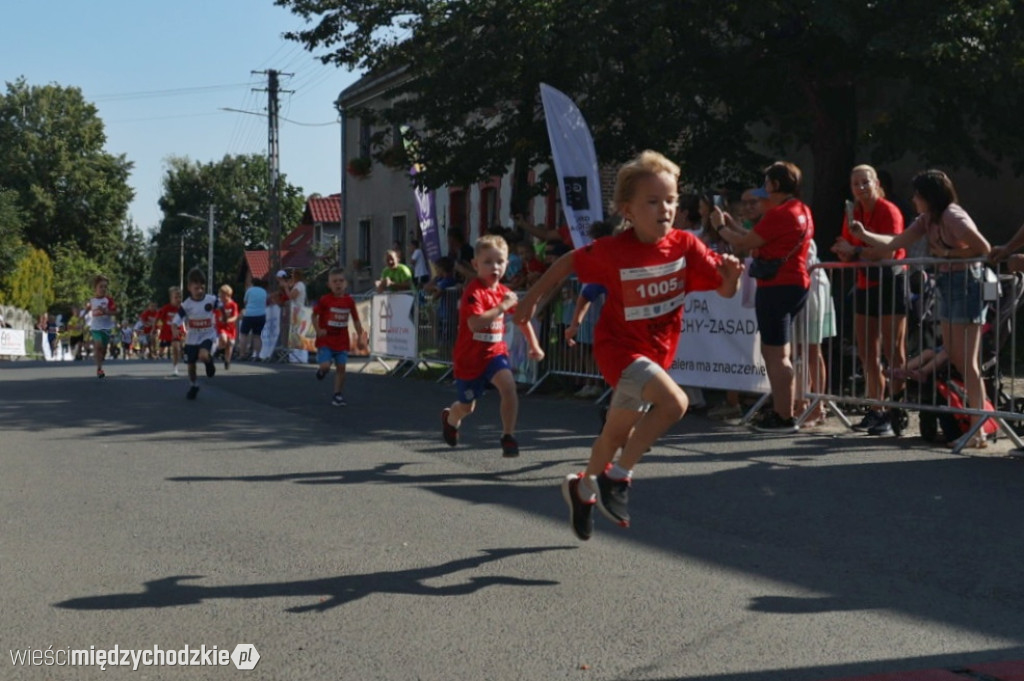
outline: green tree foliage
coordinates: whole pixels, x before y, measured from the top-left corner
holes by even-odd
[[[427,171],[421,178],[426,185],[461,184],[500,172],[515,158],[517,184],[527,166],[549,160],[538,94],[540,81],[561,89],[577,102],[591,126],[600,160],[613,164],[646,147],[664,150],[681,162],[688,182],[701,187],[725,181],[759,182],[763,163],[808,149],[814,163],[804,171],[816,189],[811,203],[820,224],[836,230],[852,164],[865,160],[883,164],[912,153],[930,164],[992,172],[1002,158],[1016,159],[1017,173],[1024,169],[1024,138],[1014,117],[1024,101],[1024,13],[1013,0],[874,0],[865,4],[840,0],[767,0],[755,3],[717,0],[666,2],[651,0],[535,0],[513,3],[495,0],[275,0],[309,22],[307,28],[287,35],[331,63],[372,73],[401,72],[391,108],[375,113],[389,123],[417,122]],[[385,132],[377,139],[378,159],[390,143]]]
[[[29,243],[50,253],[60,243],[74,243],[86,254],[105,266],[112,262],[119,249],[120,228],[134,194],[127,181],[133,165],[122,156],[103,152],[106,136],[95,107],[84,100],[80,89],[55,85],[29,86],[23,78],[8,84],[6,94],[0,95],[0,185],[16,192],[24,218],[24,237]]]
[[[123,312],[123,319],[135,320],[150,300],[155,300],[151,286],[150,277],[152,266],[149,244],[142,230],[129,221],[122,228],[122,247],[116,258],[117,281],[119,285],[115,289],[115,299]]]
[[[26,255],[18,263],[10,279],[9,304],[25,309],[37,316],[47,311],[54,301],[54,273],[50,258],[43,250],[30,247]]]
[[[66,314],[73,305],[82,306],[93,294],[92,279],[103,271],[100,265],[86,254],[74,242],[55,246],[53,261],[53,307]],[[112,287],[111,295],[120,302]],[[109,273],[103,272],[109,277]]]
[[[0,190],[0,302],[4,302],[6,295],[10,294],[9,279],[19,261],[25,254],[25,248],[22,240],[23,218],[18,205],[16,192],[8,190]]]
[[[270,247],[269,165],[266,158],[258,155],[225,156],[221,161],[203,164],[180,157],[168,159],[164,181],[164,190],[159,203],[164,215],[159,229],[151,239],[152,265],[150,281],[161,300],[169,286],[178,285],[181,272],[196,267],[206,270],[208,247],[208,206],[214,205],[214,285],[229,283],[237,288],[244,250],[265,249]],[[289,184],[282,175],[279,180],[282,237],[300,221],[305,204],[302,189]],[[183,266],[181,257],[182,247],[184,252]]]

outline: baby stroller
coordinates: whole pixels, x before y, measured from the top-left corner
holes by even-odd
[[[1024,300],[1024,273],[1011,273],[998,276],[999,291],[996,305],[989,305],[981,337],[981,374],[986,393],[985,410],[1024,413],[1024,397],[1013,398],[1005,391],[999,367],[999,356],[1007,340],[1012,337],[1015,313]],[[960,375],[950,363],[941,361],[941,351],[933,371],[893,370],[892,376],[908,380],[901,396],[914,398],[940,406],[962,407],[966,402],[966,392]],[[969,431],[972,417],[966,415],[921,411],[919,416],[920,434],[927,441],[943,440],[950,443]],[[934,334],[937,324],[935,320],[934,283],[928,283],[922,293],[922,332],[927,334],[929,324]],[[889,410],[894,433],[898,435],[906,430],[909,420],[908,411],[902,408]],[[998,430],[998,423],[988,419],[981,428],[987,439],[995,440]],[[1019,435],[1024,435],[1024,421],[1013,421],[1012,426]]]

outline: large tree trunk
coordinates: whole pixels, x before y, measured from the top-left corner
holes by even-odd
[[[832,259],[829,249],[841,232],[845,198],[849,198],[849,174],[855,162],[856,137],[857,131],[856,100],[853,85],[848,83],[840,85],[832,84],[827,86],[811,88],[810,95],[814,120],[813,137],[811,145],[813,160],[813,195],[809,203],[813,212],[819,256],[823,259]]]

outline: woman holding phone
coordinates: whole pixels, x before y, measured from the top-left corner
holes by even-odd
[[[979,354],[982,324],[985,316],[985,306],[982,296],[983,265],[979,262],[961,262],[987,256],[992,248],[972,219],[958,203],[957,194],[950,178],[940,170],[926,170],[913,178],[913,204],[920,214],[903,233],[894,236],[875,233],[867,229],[865,224],[855,221],[851,226],[851,233],[886,257],[914,243],[923,237],[927,239],[930,256],[947,261],[937,265],[936,284],[939,294],[939,316],[943,341],[951,362],[962,376],[968,399],[966,406],[973,409],[985,409],[985,390],[981,376]],[[988,444],[980,431],[967,446],[981,449]],[[972,426],[979,418],[972,417]]]
[[[869,165],[858,165],[851,170],[850,187],[855,201],[849,206],[843,222],[842,235],[830,249],[843,261],[864,263],[864,267],[857,268],[854,303],[854,338],[865,381],[865,398],[884,400],[887,386],[882,364],[883,357],[891,369],[903,368],[906,362],[906,338],[907,330],[904,277],[902,271],[896,273],[891,267],[873,266],[873,262],[884,259],[904,259],[906,250],[900,248],[893,251],[874,248],[851,232],[851,224],[858,222],[872,233],[896,237],[904,231],[903,217],[898,207],[886,199],[875,169]],[[888,409],[871,409],[854,428],[872,435],[893,435]],[[890,395],[898,394],[902,386],[894,382],[888,386]]]

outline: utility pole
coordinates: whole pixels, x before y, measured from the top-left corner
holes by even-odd
[[[276,289],[276,279],[272,275],[281,268],[280,244],[281,240],[281,220],[279,200],[280,195],[279,188],[279,111],[278,96],[281,91],[279,87],[279,75],[290,76],[294,75],[271,69],[267,71],[256,71],[252,73],[265,74],[268,78],[268,85],[265,91],[268,93],[268,144],[270,231],[271,249],[269,282],[272,289]]]
[[[179,269],[179,290],[184,291],[183,277],[184,267],[184,234],[183,231],[180,235]]]
[[[212,202],[209,207],[208,214],[208,274],[207,280],[208,292],[215,290],[214,273],[214,207]]]

